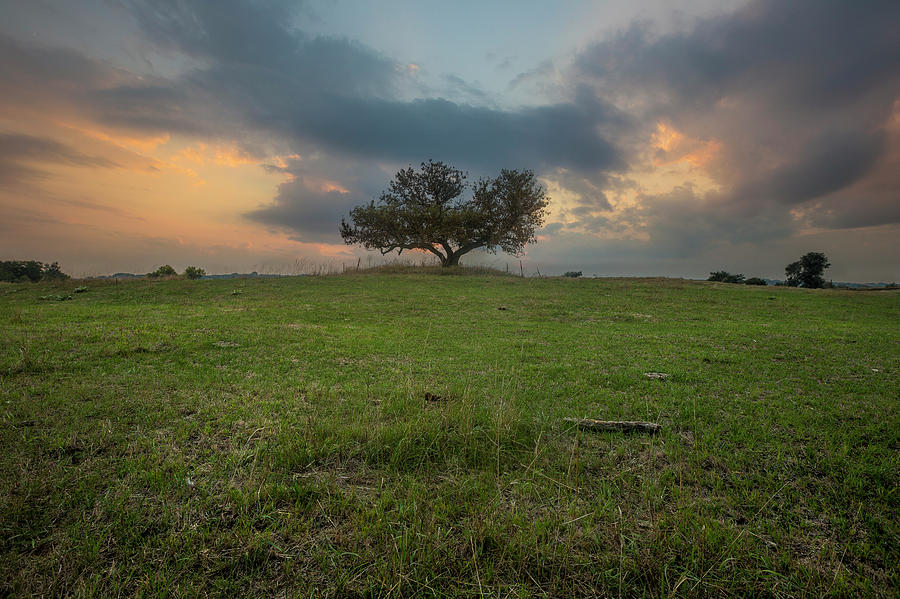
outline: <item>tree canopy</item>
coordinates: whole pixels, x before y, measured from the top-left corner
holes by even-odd
[[[498,248],[511,254],[520,254],[526,244],[536,241],[535,231],[543,225],[549,201],[542,186],[538,184],[532,171],[503,169],[495,179],[479,179],[472,187],[471,200],[461,197],[468,187],[465,173],[439,161],[422,162],[418,170],[411,167],[399,171],[378,200],[352,209],[349,215],[350,221],[341,220],[340,234],[348,245],[360,244],[367,249],[377,249],[384,255],[392,251],[419,250],[430,252],[440,259],[442,266],[457,266],[461,256],[477,248],[495,252]]]
[[[822,288],[826,284],[823,275],[825,269],[831,266],[825,254],[820,252],[808,252],[802,256],[800,260],[788,264],[785,269],[786,279],[786,285],[796,287],[800,286],[808,288]]]

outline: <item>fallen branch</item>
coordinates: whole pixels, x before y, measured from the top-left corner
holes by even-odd
[[[598,431],[645,432],[643,433],[656,434],[662,429],[661,425],[652,422],[632,421],[604,421],[592,419],[583,419],[566,417],[564,420],[574,424],[583,429]]]
[[[654,379],[665,380],[670,376],[668,374],[659,372],[644,372],[644,376],[649,379]]]

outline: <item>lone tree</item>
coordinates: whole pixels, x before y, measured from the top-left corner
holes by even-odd
[[[501,170],[497,178],[480,180],[472,186],[472,198],[464,201],[461,196],[468,186],[464,172],[443,163],[429,160],[415,170],[411,167],[399,171],[378,200],[352,209],[349,215],[350,223],[342,219],[340,230],[342,237],[347,245],[360,244],[367,249],[377,249],[384,255],[394,250],[424,250],[437,256],[444,267],[458,265],[461,256],[477,248],[495,252],[499,248],[511,254],[519,254],[527,243],[535,242],[535,231],[543,224],[549,199],[530,170]]]
[[[189,266],[185,269],[184,276],[187,278],[193,280],[199,279],[206,275],[206,273],[204,269],[194,266]]]
[[[170,265],[166,264],[157,268],[156,270],[150,273],[147,273],[146,277],[155,278],[174,276],[177,276],[177,271]]]
[[[823,276],[824,270],[831,266],[825,254],[820,252],[809,252],[802,256],[800,260],[793,262],[786,266],[785,270],[786,278],[786,285],[795,287],[816,288],[820,288],[824,287],[825,283]]]

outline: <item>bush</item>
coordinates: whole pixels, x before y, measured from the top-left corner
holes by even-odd
[[[582,276],[582,271],[567,271],[569,272],[565,272],[563,276],[566,277],[577,278]]]
[[[185,269],[184,276],[187,278],[193,280],[199,279],[206,275],[205,270],[201,268],[193,266],[189,266]]]
[[[745,280],[744,283],[748,285],[758,285],[763,286],[768,284],[764,279],[757,277],[752,277]]]
[[[708,281],[724,282],[729,283],[743,283],[745,278],[743,274],[732,274],[726,271],[716,271],[710,273]]]
[[[148,277],[153,278],[157,278],[171,276],[177,276],[177,271],[170,265],[164,265],[159,267],[154,271],[147,274]]]

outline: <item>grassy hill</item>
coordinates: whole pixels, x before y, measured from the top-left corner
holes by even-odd
[[[659,279],[525,279],[492,275],[364,274],[345,276],[209,281],[100,281],[36,285],[0,285],[0,545],[0,595],[109,595],[394,596],[753,595],[757,596],[892,595],[900,585],[900,505],[897,482],[900,478],[900,293],[753,287]],[[562,421],[566,416],[657,421],[664,429],[657,436],[583,432]],[[650,371],[669,374],[664,380],[646,378]]]

